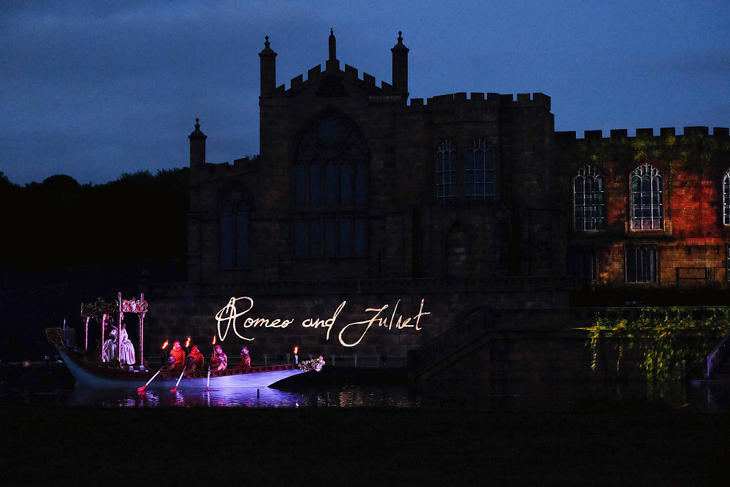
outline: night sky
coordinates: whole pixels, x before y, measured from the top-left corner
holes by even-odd
[[[516,1],[393,1],[374,6],[374,2],[333,1],[157,2],[128,0],[124,2],[0,1],[0,148],[0,170],[14,183],[23,184],[66,173],[82,183],[102,183],[131,172],[182,167],[188,164],[188,138],[197,116],[207,137],[208,162],[223,162],[258,153],[259,53],[268,34],[277,53],[277,86],[326,60],[329,28],[334,27],[341,66],[347,63],[384,81],[391,82],[391,52],[400,29],[409,49],[409,89],[411,96],[423,98],[453,92],[545,93],[551,96],[556,130],[626,129],[670,127],[730,125],[730,1]]]

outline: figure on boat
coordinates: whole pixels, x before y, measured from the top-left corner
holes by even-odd
[[[169,355],[167,370],[177,372],[181,372],[185,364],[185,359],[186,355],[179,341],[175,341],[171,350],[170,351],[170,357]]]
[[[121,364],[132,365],[135,363],[135,351],[134,346],[129,339],[124,322],[122,322],[121,327],[121,337],[120,335],[121,342],[119,358]]]
[[[216,345],[213,353],[211,357],[211,370],[216,371],[221,371],[226,369],[227,365],[227,355],[223,351],[221,345]]]
[[[117,345],[118,341],[117,334],[117,327],[112,327],[108,337],[104,342],[102,349],[102,362],[111,362],[112,360],[117,358]]]
[[[243,346],[242,350],[241,351],[241,368],[244,370],[250,370],[251,368],[251,358],[249,350],[247,346]]]
[[[204,357],[195,344],[191,350],[186,360],[186,372],[190,375],[194,375],[195,373],[204,369]]]

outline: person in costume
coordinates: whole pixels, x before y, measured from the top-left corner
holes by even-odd
[[[251,369],[251,358],[250,353],[247,347],[245,346],[244,345],[241,351],[241,367],[243,370],[247,370]]]
[[[121,332],[120,360],[121,364],[133,365],[135,362],[135,354],[134,347],[129,338],[124,323],[122,323]]]
[[[192,374],[193,374],[197,371],[203,370],[204,366],[204,358],[202,354],[198,349],[197,345],[194,345],[191,350],[186,360],[186,372]]]
[[[175,341],[170,353],[169,361],[168,370],[173,370],[176,372],[181,372],[184,366],[185,362],[185,352],[181,345],[179,341]]]
[[[112,360],[117,359],[117,331],[116,327],[112,327],[108,337],[104,342],[102,349],[102,362],[109,362]]]
[[[211,357],[211,370],[217,371],[221,371],[227,368],[227,355],[223,351],[221,345],[216,345],[213,353]]]

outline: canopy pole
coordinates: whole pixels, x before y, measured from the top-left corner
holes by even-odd
[[[103,312],[102,316],[101,335],[101,342],[102,346],[101,348],[101,352],[102,362],[103,360],[103,351],[105,340],[105,333],[107,314]]]
[[[118,341],[117,356],[120,368],[121,368],[121,336],[123,316],[124,314],[122,310],[122,293],[118,292],[119,317],[117,329],[118,331],[118,335],[117,337]]]
[[[144,357],[143,353],[143,349],[144,323],[144,319],[145,313],[143,312],[139,314],[140,329],[139,336],[139,364],[141,368],[144,364],[143,357]],[[144,293],[141,293],[140,298],[140,308],[144,300]]]
[[[88,333],[90,316],[87,316],[85,322],[85,351],[88,351]]]

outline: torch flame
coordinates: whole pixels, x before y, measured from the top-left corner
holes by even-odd
[[[212,342],[213,345],[217,344],[216,343],[216,336],[214,335]]]
[[[169,343],[168,339],[167,341],[166,339],[161,348],[164,350],[168,345]]]
[[[296,356],[298,353],[298,346],[295,346],[293,350],[293,352]]]
[[[192,337],[187,337],[186,343],[185,344],[185,348],[188,348],[190,344],[191,338]]]

